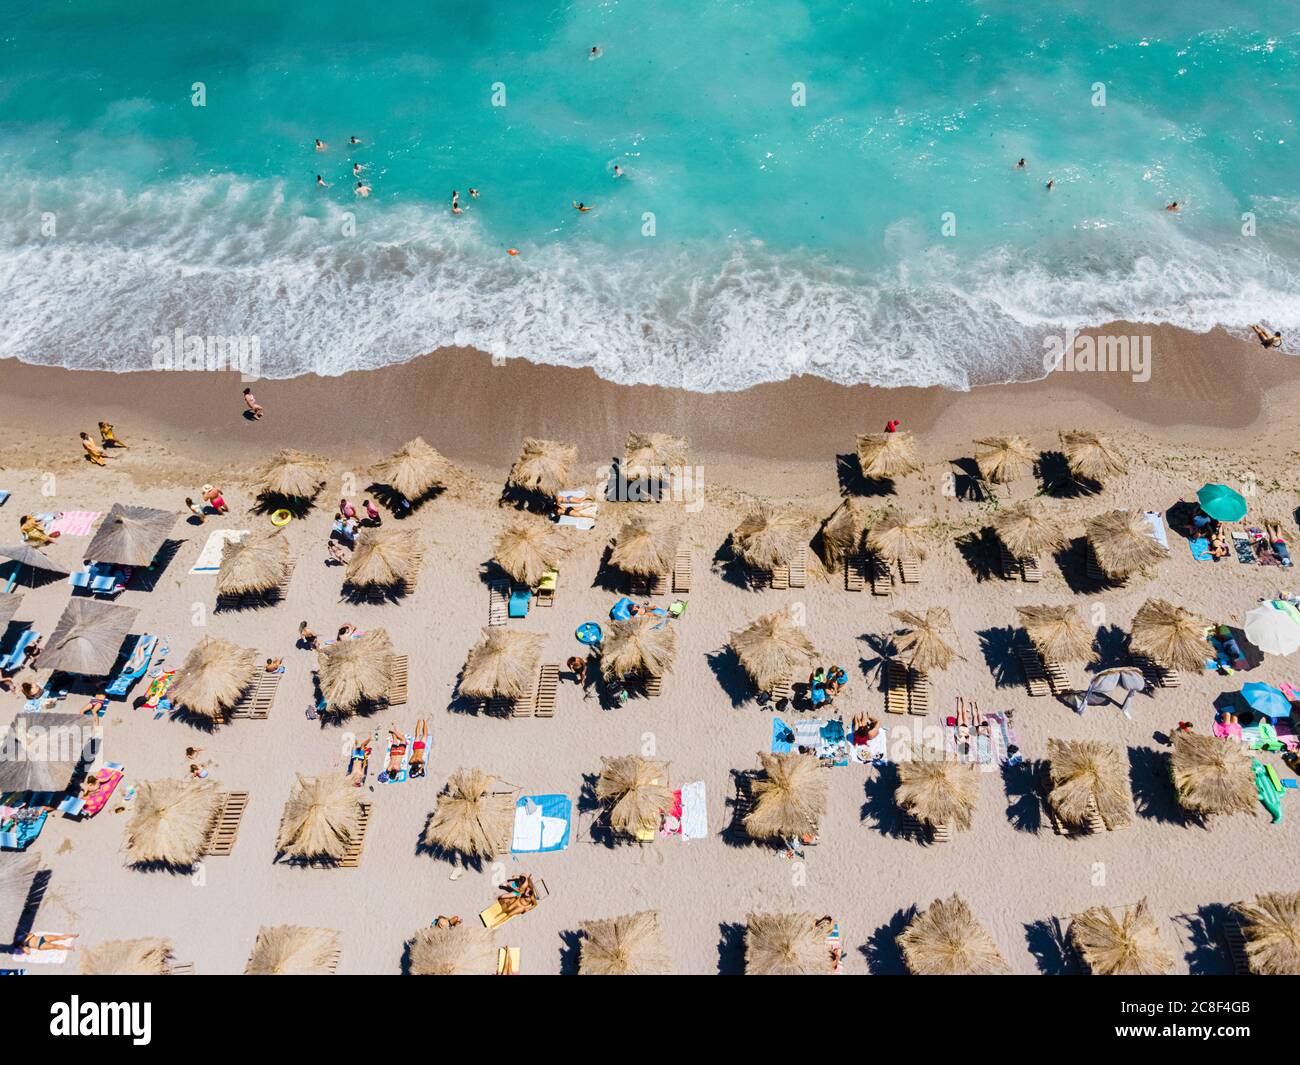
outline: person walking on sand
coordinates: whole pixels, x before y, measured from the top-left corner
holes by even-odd
[[[201,489],[203,501],[219,515],[226,514],[229,509],[220,489],[210,484],[204,484]]]
[[[380,512],[371,500],[365,499],[363,502],[363,508],[367,516],[366,520],[369,527],[380,527],[382,524],[382,517]]]
[[[341,516],[345,519],[352,519],[356,518],[357,514],[355,507],[345,498],[340,500],[339,505],[339,511]]]
[[[126,444],[115,436],[114,425],[105,421],[99,421],[98,426],[102,444],[106,448],[128,448]]]
[[[254,419],[261,419],[264,415],[264,408],[259,404],[250,387],[246,387],[243,391],[243,396],[247,409],[252,415]]]
[[[1275,331],[1271,334],[1259,324],[1255,324],[1250,327],[1264,348],[1274,348],[1281,347],[1283,342],[1281,331]]]
[[[81,432],[80,437],[83,448],[89,460],[100,466],[105,466],[104,455],[95,444],[91,438],[86,432]]]
[[[191,497],[185,497],[185,503],[187,508],[191,514],[197,517],[199,525],[206,523],[206,514],[203,508],[197,504]]]

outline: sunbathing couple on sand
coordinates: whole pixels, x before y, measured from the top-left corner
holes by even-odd
[[[427,748],[428,725],[426,719],[420,718],[417,723],[409,761],[409,777],[413,779],[423,777],[425,773],[425,763]],[[406,736],[396,730],[395,726],[390,724],[390,740],[389,755],[385,770],[389,777],[395,777],[401,772],[407,751]]]

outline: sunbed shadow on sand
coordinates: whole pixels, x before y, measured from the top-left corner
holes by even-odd
[[[1014,625],[977,630],[976,634],[982,656],[997,688],[1018,688],[1023,682],[1022,670],[1015,652],[1019,630]]]
[[[572,930],[566,930],[559,933],[561,944],[559,959],[559,974],[566,976],[578,976],[582,937],[578,931]]]
[[[197,713],[181,708],[176,708],[167,713],[167,720],[184,725],[204,734],[211,735],[217,732],[221,722],[209,716]],[[139,696],[139,700],[142,706],[145,696]]]
[[[405,589],[401,583],[388,586],[374,586],[358,587],[345,580],[340,592],[340,602],[352,605],[380,605],[401,603],[407,596]]]
[[[904,931],[917,912],[917,908],[913,906],[906,909],[900,909],[883,925],[875,929],[859,949],[871,974],[880,976],[907,975],[908,970],[896,938]]]
[[[1001,543],[991,526],[986,526],[975,532],[964,534],[956,539],[955,546],[978,583],[1001,579]]]
[[[896,494],[894,481],[887,478],[868,478],[862,471],[859,458],[856,453],[837,454],[836,459],[837,477],[841,495],[854,495],[866,497],[878,497]]]
[[[739,708],[755,700],[754,684],[741,665],[735,650],[728,645],[707,655],[708,663],[719,685],[731,703],[733,708]]]
[[[953,487],[955,498],[962,501],[978,503],[986,501],[990,498],[989,488],[980,471],[977,462],[973,457],[967,456],[948,460],[950,465],[954,467],[953,480]]]
[[[896,791],[899,781],[898,769],[894,763],[886,763],[869,772],[863,783],[864,800],[859,812],[860,822],[873,828],[881,835],[888,838],[901,839],[907,836],[904,826],[904,814],[897,804]]]
[[[1186,929],[1191,946],[1184,956],[1188,964],[1190,975],[1233,975],[1234,971],[1231,958],[1226,947],[1226,926],[1232,915],[1229,905],[1216,902],[1201,906],[1194,913],[1179,915],[1173,918]]]
[[[1068,924],[1062,919],[1053,917],[1032,922],[1024,925],[1027,946],[1040,972],[1045,975],[1082,975],[1086,972],[1068,942]]]
[[[1073,498],[1098,494],[1102,489],[1101,483],[1090,479],[1077,477],[1070,468],[1066,457],[1061,451],[1048,450],[1040,453],[1036,468],[1036,473],[1042,485],[1042,494],[1055,498]]]
[[[1204,828],[1204,822],[1188,814],[1178,802],[1171,780],[1170,752],[1146,747],[1129,747],[1128,752],[1130,767],[1130,785],[1133,793],[1136,812],[1141,818],[1159,823],[1187,826],[1200,824]]]
[[[1042,782],[1047,770],[1046,762],[1028,760],[1016,765],[1006,765],[1002,767],[1003,788],[1007,801],[1006,814],[1009,824],[1017,831],[1036,834],[1041,830],[1045,817]]]
[[[717,971],[718,975],[743,976],[745,967],[745,940],[746,924],[738,922],[724,922],[719,924],[719,934]]]
[[[1088,576],[1087,558],[1088,546],[1086,537],[1078,537],[1070,542],[1063,548],[1054,553],[1053,558],[1069,590],[1076,594],[1092,594],[1115,587],[1110,581],[1100,581]]]

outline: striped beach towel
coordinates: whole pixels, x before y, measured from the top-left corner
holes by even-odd
[[[46,523],[46,531],[52,533],[57,532],[63,535],[74,536],[90,536],[96,521],[101,517],[103,512],[91,511],[63,511]]]

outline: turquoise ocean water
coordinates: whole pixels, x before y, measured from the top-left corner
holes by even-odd
[[[0,355],[80,367],[147,369],[158,335],[258,336],[266,374],[330,373],[406,360],[442,345],[472,344],[502,356],[593,367],[605,378],[719,390],[811,372],[839,381],[950,386],[1041,375],[1040,332],[1127,318],[1199,328],[1264,321],[1300,330],[1300,3],[998,0],[652,0],[337,3],[18,2],[0,14]],[[353,162],[363,162],[372,196],[354,196]],[[464,214],[450,214],[451,191],[459,190]]]

